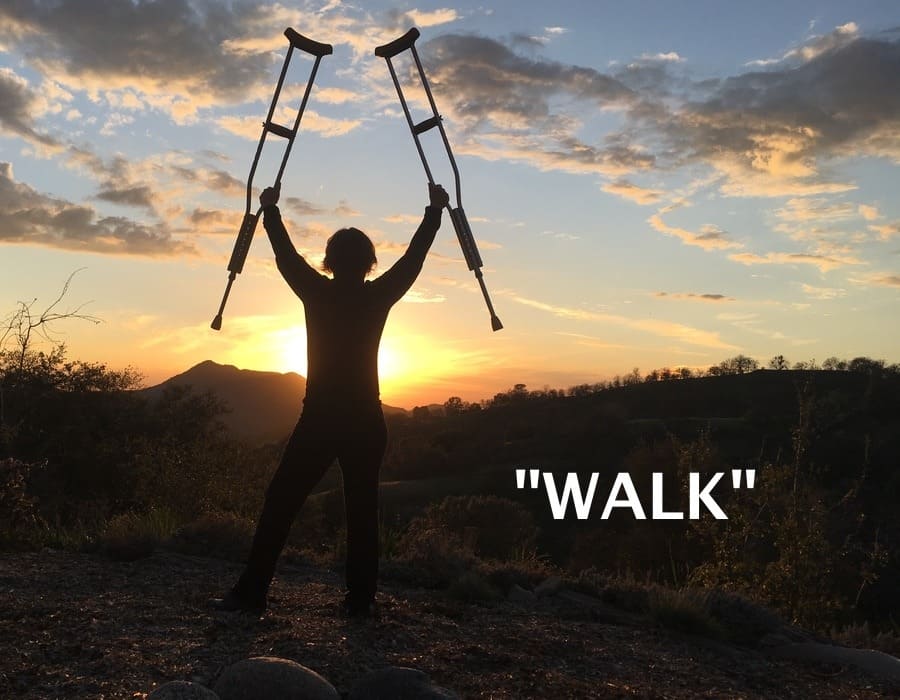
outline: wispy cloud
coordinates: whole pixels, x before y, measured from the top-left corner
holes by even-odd
[[[600,187],[603,191],[607,192],[642,205],[656,204],[664,194],[664,191],[641,187],[625,179],[620,179],[615,181],[605,183]]]
[[[824,35],[814,35],[803,44],[788,50],[778,58],[757,59],[747,63],[748,66],[763,67],[786,63],[799,63],[811,61],[827,51],[833,50],[842,47],[859,37],[859,27],[852,21],[835,28],[831,33]]]
[[[827,272],[831,270],[849,265],[861,265],[862,261],[852,256],[832,256],[803,253],[770,252],[763,255],[748,253],[739,253],[728,255],[731,260],[747,265],[808,265],[816,267],[822,272]]]
[[[735,349],[735,347],[722,340],[718,333],[660,319],[650,319],[634,318],[557,305],[526,297],[507,290],[499,293],[516,302],[554,315],[564,319],[612,324],[662,337],[676,339],[687,344],[719,349]]]
[[[723,302],[734,301],[734,298],[718,293],[675,293],[660,291],[653,295],[658,298],[695,301],[708,302]]]
[[[886,240],[896,236],[900,236],[900,221],[885,224],[871,225],[867,228],[872,231],[878,233],[881,239]]]
[[[803,293],[808,297],[820,300],[830,300],[846,296],[846,290],[842,288],[820,287],[803,283],[801,286]]]
[[[664,222],[659,214],[655,214],[648,219],[648,223],[656,230],[667,235],[678,238],[685,244],[699,247],[705,250],[743,248],[742,244],[729,239],[726,232],[713,225],[705,225],[700,232],[693,232],[683,228],[669,225]]]

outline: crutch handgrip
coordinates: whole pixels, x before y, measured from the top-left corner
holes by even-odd
[[[241,227],[232,252],[228,267],[229,272],[236,274],[240,274],[242,270],[250,249],[258,219],[258,215],[251,213],[244,216]]]
[[[331,44],[317,42],[302,35],[289,26],[284,33],[293,47],[300,49],[312,55],[319,57],[332,54],[333,48]]]
[[[469,270],[473,271],[482,267],[483,263],[479,254],[475,240],[470,228],[463,209],[460,207],[455,209],[449,208],[451,219],[467,265]]]
[[[384,58],[391,58],[405,50],[409,49],[420,35],[419,29],[413,27],[405,34],[399,38],[386,44],[377,47],[374,52],[376,56]]]

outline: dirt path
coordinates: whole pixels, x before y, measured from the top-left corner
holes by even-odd
[[[453,689],[463,697],[500,698],[868,698],[899,697],[855,670],[770,659],[755,651],[725,646],[646,627],[603,624],[574,607],[529,608],[507,603],[478,606],[451,601],[431,591],[405,589],[387,582],[383,588],[381,618],[361,623],[339,616],[340,580],[336,574],[312,568],[286,568],[272,588],[271,610],[262,618],[211,612],[204,607],[208,596],[223,592],[239,572],[236,564],[163,552],[131,563],[112,562],[98,555],[46,551],[26,554],[0,554],[0,698],[140,698],[167,680],[194,680],[210,685],[226,665],[251,655],[273,655],[293,659],[323,674],[343,693],[365,672],[387,665],[411,666],[428,672],[436,683]]]

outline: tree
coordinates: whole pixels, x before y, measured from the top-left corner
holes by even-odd
[[[875,360],[864,356],[853,358],[849,363],[848,367],[849,371],[870,374],[879,374],[884,370],[885,364],[884,360]]]
[[[16,309],[0,322],[0,445],[7,448],[15,429],[10,416],[12,396],[10,392],[28,385],[42,385],[46,388],[66,380],[81,384],[90,383],[90,376],[96,381],[104,376],[104,372],[98,370],[98,366],[79,363],[64,365],[65,347],[55,335],[54,324],[62,320],[77,319],[97,324],[100,319],[81,312],[88,302],[64,311],[58,308],[68,292],[73,278],[81,270],[75,270],[68,277],[56,299],[39,313],[35,310],[36,298],[28,302],[18,302]],[[54,343],[54,347],[47,353],[34,351],[35,337]],[[23,406],[18,406],[20,414]]]
[[[32,350],[34,335],[58,345],[59,339],[53,337],[53,324],[61,320],[76,319],[88,321],[95,324],[100,323],[100,319],[80,312],[89,302],[84,303],[73,309],[61,311],[58,307],[68,292],[72,280],[80,269],[70,274],[57,298],[39,314],[33,310],[38,299],[33,299],[29,302],[18,302],[17,307],[0,325],[0,351],[14,353],[6,356],[6,363],[11,362],[20,370],[24,367],[26,355]],[[14,341],[15,348],[11,351],[6,348],[10,340]]]
[[[754,359],[741,354],[723,361],[719,366],[722,374],[743,374],[759,369],[759,363]]]
[[[824,360],[821,369],[835,371],[846,371],[848,368],[848,362],[833,356]]]
[[[783,355],[779,354],[770,359],[768,366],[769,369],[780,370],[786,370],[790,368],[790,365],[786,358]]]
[[[445,415],[457,415],[461,413],[465,410],[466,406],[462,399],[457,396],[452,396],[443,404]]]

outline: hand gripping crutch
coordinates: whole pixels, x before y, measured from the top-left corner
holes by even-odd
[[[461,202],[460,175],[442,122],[415,46],[415,41],[420,35],[418,29],[413,28],[401,37],[375,49],[375,55],[386,59],[389,70],[429,182],[434,185],[434,180],[419,137],[423,133],[435,127],[439,130],[454,174],[457,206],[454,210],[448,203],[447,207],[469,270],[473,271],[479,284],[490,315],[493,331],[502,329],[502,324],[495,312],[483,279],[481,268],[483,264]],[[417,124],[414,124],[391,58],[406,50],[410,50],[431,108],[434,115]]]
[[[284,33],[290,43],[268,113],[251,167],[247,182],[245,214],[233,250],[228,266],[229,276],[222,300],[217,314],[210,325],[213,330],[220,330],[222,325],[222,315],[233,283],[236,277],[242,270],[249,251],[261,210],[252,211],[252,181],[268,132],[284,138],[288,141],[273,187],[279,187],[305,109],[321,58],[332,53],[333,48],[330,44],[320,43],[303,36],[291,28],[287,28]],[[272,121],[281,90],[293,52],[296,47],[316,57],[292,128],[277,124]]]

